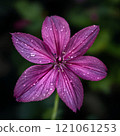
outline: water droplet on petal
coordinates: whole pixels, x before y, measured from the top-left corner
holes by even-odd
[[[33,53],[29,54],[33,57],[36,55]]]
[[[29,54],[27,57],[28,58],[30,58]]]
[[[44,96],[47,94],[43,93],[43,97]]]
[[[65,52],[62,52],[62,54],[65,54]]]
[[[98,76],[97,79],[100,79]]]
[[[50,88],[51,91],[54,89]]]
[[[49,84],[52,85],[53,85],[53,83]]]
[[[36,83],[33,83],[34,86]]]

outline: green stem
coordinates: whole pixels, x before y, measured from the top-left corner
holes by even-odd
[[[53,120],[57,119],[56,118],[58,108],[59,98],[58,93],[56,92],[54,105],[53,112],[51,118]]]

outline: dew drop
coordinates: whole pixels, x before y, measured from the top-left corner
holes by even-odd
[[[59,30],[62,32],[63,30],[64,29]]]
[[[64,45],[64,49],[66,46],[67,45]]]
[[[75,47],[72,48],[75,49]]]
[[[100,79],[98,76],[97,79]]]
[[[52,28],[49,29],[52,30]]]
[[[52,85],[53,85],[53,83],[49,84]]]
[[[86,73],[89,74],[89,72]]]
[[[30,58],[29,54],[27,57],[28,58]]]
[[[25,87],[27,85],[25,84],[22,86]]]
[[[30,41],[33,42],[33,40]]]
[[[65,52],[62,52],[62,54],[65,54]]]
[[[31,56],[34,57],[36,55],[33,53],[31,53]]]
[[[34,86],[36,83],[33,83]]]
[[[47,94],[43,93],[43,97],[44,96]]]
[[[51,91],[54,89],[50,88]]]
[[[73,58],[73,56],[70,57]]]
[[[66,92],[66,89],[62,90],[65,92]]]
[[[42,62],[40,61],[39,61],[40,63]]]

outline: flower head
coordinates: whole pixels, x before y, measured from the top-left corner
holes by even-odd
[[[49,97],[53,93],[56,87],[59,96],[68,107],[75,112],[81,107],[83,100],[83,87],[81,82],[78,76],[84,79],[93,81],[97,81],[102,79],[106,77],[107,73],[106,74],[107,69],[103,62],[96,58],[91,56],[83,56],[93,43],[97,36],[99,31],[99,26],[94,25],[85,28],[81,30],[74,35],[70,39],[70,31],[68,23],[62,17],[56,16],[46,17],[43,23],[42,30],[42,35],[43,41],[29,34],[22,33],[18,32],[16,33],[12,33],[12,40],[14,45],[17,50],[24,58],[33,63],[40,64],[32,66],[25,70],[18,80],[15,87],[14,91],[14,95],[17,101],[22,102],[39,101]]]

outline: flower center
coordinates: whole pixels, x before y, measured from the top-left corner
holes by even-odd
[[[62,63],[62,57],[58,57],[56,60],[57,65],[58,64]]]

